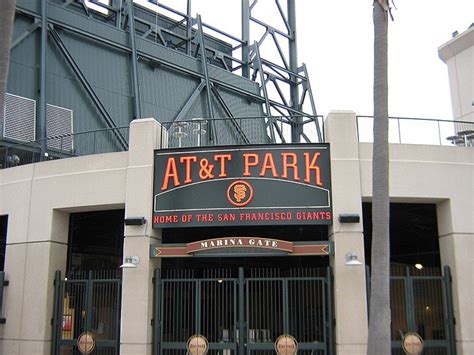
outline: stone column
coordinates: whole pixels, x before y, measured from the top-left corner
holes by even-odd
[[[455,327],[456,337],[456,348],[457,354],[461,355],[474,354],[474,324],[473,320],[474,310],[473,293],[474,295],[474,257],[471,255],[474,250],[474,230],[472,194],[472,188],[466,187],[465,193],[467,197],[444,201],[437,205],[437,213],[439,238],[441,259],[442,265],[447,265],[451,268],[454,315],[456,322]]]
[[[351,111],[333,111],[328,116],[325,123],[326,137],[330,144],[331,160],[332,191],[334,222],[330,229],[330,239],[334,242],[335,250],[335,256],[330,259],[334,274],[334,296],[336,327],[336,350],[338,354],[366,354],[367,340],[367,307],[364,254],[364,242],[362,218],[361,183],[360,179],[359,148],[355,113]],[[341,214],[356,214],[360,216],[360,223],[340,223],[337,217]],[[352,266],[346,265],[345,255],[350,252],[356,254],[362,265]]]
[[[161,231],[152,229],[153,172],[154,150],[161,147],[162,140],[167,143],[167,134],[159,123],[153,119],[138,119],[133,121],[130,126],[129,155],[126,182],[126,194],[125,217],[145,217],[146,221],[145,225],[131,226],[125,226],[124,257],[131,256],[138,256],[140,260],[136,268],[123,268],[122,303],[121,332],[121,342],[120,351],[121,355],[144,354],[151,354],[152,332],[151,324],[153,299],[153,287],[152,280],[154,269],[159,266],[159,260],[150,258],[150,245],[161,243]]]

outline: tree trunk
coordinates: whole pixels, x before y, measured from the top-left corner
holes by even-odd
[[[0,132],[3,132],[4,113],[6,85],[7,84],[8,72],[10,57],[10,49],[13,26],[15,11],[15,4],[16,0],[0,0]]]
[[[373,218],[372,233],[371,282],[368,346],[367,354],[372,355],[391,354],[391,344],[390,323],[391,319],[390,308],[390,280],[389,215],[389,170],[388,127],[388,93],[387,62],[388,4],[383,1],[374,1],[373,6],[374,38],[374,133],[372,177],[373,181],[373,193],[372,214]]]

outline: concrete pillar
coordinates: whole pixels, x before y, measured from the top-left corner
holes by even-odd
[[[367,307],[364,252],[364,246],[359,155],[356,119],[355,113],[351,111],[333,111],[328,116],[325,123],[326,137],[330,144],[331,160],[332,191],[334,223],[330,229],[330,238],[335,244],[335,256],[330,259],[334,274],[334,296],[336,327],[336,348],[337,354],[366,354],[367,338]],[[360,223],[342,223],[338,222],[338,216],[345,213],[356,214],[360,216]],[[355,252],[362,265],[356,266],[346,266],[345,254],[349,252]]]
[[[447,265],[451,268],[452,280],[453,302],[454,310],[457,354],[461,355],[474,354],[474,322],[472,321],[474,313],[474,303],[472,297],[474,293],[474,258],[471,253],[474,249],[474,222],[472,216],[473,207],[472,196],[464,199],[448,200],[442,202],[437,205],[437,216],[441,259],[442,265]],[[466,190],[467,197],[469,195]]]
[[[30,165],[24,167],[12,169],[3,175],[4,183],[8,188],[3,189],[0,199],[6,210],[0,212],[8,214],[8,228],[5,266],[6,278],[9,282],[9,286],[4,289],[4,316],[7,322],[0,326],[0,354],[49,354],[51,343],[51,322],[54,290],[53,283],[55,271],[60,270],[64,271],[66,265],[68,232],[68,213],[43,208],[44,196],[40,196],[42,190],[32,181],[35,174],[35,166]],[[17,208],[12,210],[9,205],[12,201]]]
[[[153,119],[139,119],[131,122],[130,133],[128,163],[126,178],[126,198],[125,217],[145,217],[146,224],[138,226],[125,226],[124,256],[138,256],[140,260],[137,268],[123,269],[122,302],[121,333],[121,342],[120,351],[121,355],[144,354],[151,354],[152,332],[151,324],[153,299],[153,290],[152,279],[154,269],[159,266],[159,260],[150,258],[150,244],[157,244],[161,242],[161,231],[152,229],[153,172],[154,150],[161,147],[162,140],[167,143],[166,134],[159,123]]]

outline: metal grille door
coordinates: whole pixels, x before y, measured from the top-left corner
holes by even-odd
[[[187,340],[194,335],[203,335],[208,341],[210,354],[232,355],[237,354],[273,354],[275,341],[281,334],[290,334],[298,340],[299,354],[321,355],[333,353],[332,292],[330,269],[298,269],[283,273],[277,269],[261,269],[249,270],[246,274],[243,268],[231,270],[208,270],[198,275],[198,270],[173,270],[162,276],[158,268],[155,274],[154,350],[154,354],[186,354]]]
[[[64,280],[61,279],[61,273],[57,271],[55,281],[55,296],[53,326],[53,342],[52,355],[67,354],[80,354],[87,353],[101,355],[112,355],[119,354],[120,336],[121,279],[107,272],[77,274]],[[88,336],[92,337],[93,341],[86,344],[89,340]],[[81,346],[83,351],[79,351]]]
[[[402,337],[409,332],[416,332],[422,337],[424,346],[423,354],[430,355],[456,355],[453,311],[451,289],[451,277],[449,267],[445,266],[443,276],[439,267],[425,267],[419,270],[413,267],[397,266],[392,266],[390,285],[392,354],[401,355],[405,353],[402,347]],[[370,280],[369,274],[366,280]],[[370,292],[370,283],[368,287]]]

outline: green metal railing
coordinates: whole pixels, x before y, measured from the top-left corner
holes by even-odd
[[[163,275],[160,269],[155,269],[154,284],[153,354],[176,354],[185,352],[187,341],[192,335],[201,334],[209,341],[209,354],[254,354],[273,353],[276,339],[283,334],[290,334],[298,340],[298,353],[318,355],[334,354],[332,297],[332,283],[330,269],[296,269],[289,275],[281,275],[278,269],[245,270],[239,267],[238,272],[227,270],[212,270],[204,275],[197,275],[191,270],[175,270],[171,274]]]
[[[122,127],[94,130],[78,133],[53,136],[43,139],[30,142],[17,142],[3,141],[0,150],[0,169],[12,167],[45,161],[54,160],[78,156],[123,151],[128,149],[128,145],[124,145],[115,138],[118,136],[128,140],[129,130],[128,126]]]
[[[466,146],[470,147],[474,146],[474,123],[467,121],[460,121],[418,118],[396,117],[389,117],[389,143],[404,144],[419,144],[432,145],[455,146]],[[357,125],[359,141],[362,142],[373,143],[373,116],[357,116]]]
[[[291,141],[291,127],[285,117],[255,117],[211,119],[202,118],[161,123],[161,148],[178,148],[208,146],[241,145],[253,144],[286,143]],[[40,162],[87,155],[124,151],[128,150],[129,126],[101,129],[69,134],[53,136],[44,139],[27,142],[12,141],[3,139],[0,149],[0,169]],[[322,116],[304,116],[302,120],[304,143],[315,143],[319,141],[316,132],[316,127],[324,125]],[[269,130],[277,130],[275,141],[270,140]]]

